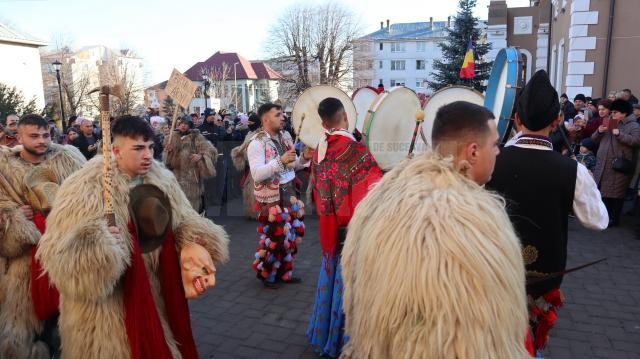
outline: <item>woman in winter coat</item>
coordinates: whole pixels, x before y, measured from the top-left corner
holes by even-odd
[[[600,189],[603,200],[608,210],[610,221],[610,226],[618,226],[625,196],[635,169],[637,158],[633,155],[640,144],[640,126],[631,115],[633,111],[631,104],[626,101],[620,99],[612,102],[611,107],[611,118],[609,122],[605,119],[597,131],[593,133],[592,138],[598,145],[597,161],[594,178]],[[626,166],[617,166],[629,160]]]

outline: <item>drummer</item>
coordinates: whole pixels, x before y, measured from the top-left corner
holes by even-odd
[[[254,181],[254,194],[256,202],[255,206],[260,212],[259,218],[265,225],[271,208],[276,208],[280,211],[292,205],[291,198],[295,199],[295,191],[293,183],[295,178],[295,171],[309,166],[309,162],[313,155],[313,149],[306,148],[300,157],[297,157],[292,139],[289,133],[282,130],[284,123],[282,107],[278,104],[266,103],[257,110],[263,127],[257,131],[251,140],[247,150],[247,154],[251,175]],[[292,261],[289,256],[286,267],[282,260],[272,275],[270,269],[267,277],[264,268],[272,265],[276,262],[264,257],[263,251],[259,250],[262,255],[254,263],[258,278],[264,281],[265,287],[274,288],[277,280],[289,283],[298,283],[300,279],[292,276],[293,271],[289,268]],[[290,247],[285,249],[279,243],[274,253],[274,258],[287,257]],[[275,253],[278,249],[282,252]]]

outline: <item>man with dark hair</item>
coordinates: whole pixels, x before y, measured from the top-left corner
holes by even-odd
[[[359,357],[368,358],[490,358],[527,358],[527,309],[525,303],[524,267],[517,236],[509,222],[502,198],[483,189],[482,185],[489,180],[498,150],[499,136],[492,113],[483,107],[466,102],[457,101],[441,107],[435,117],[432,135],[434,149],[397,165],[378,182],[358,205],[350,222],[341,258],[347,333],[349,337],[348,348]]]
[[[60,330],[64,358],[98,358],[108,353],[113,357],[196,358],[197,354],[190,325],[187,298],[196,297],[215,284],[215,263],[228,259],[228,237],[223,229],[197,213],[192,207],[173,174],[153,158],[153,131],[148,122],[138,116],[126,116],[116,120],[112,127],[113,145],[111,192],[115,215],[115,225],[110,225],[105,217],[103,158],[98,156],[65,182],[58,193],[59,198],[49,217],[53,220],[39,246],[38,256],[54,284],[60,291]],[[148,199],[153,192],[156,201],[136,201],[134,193],[149,193],[143,197]],[[198,272],[193,276],[191,267],[193,263]]]
[[[254,181],[254,193],[256,205],[260,209],[259,220],[262,224],[263,237],[269,237],[269,244],[262,237],[253,266],[257,273],[257,277],[269,288],[275,288],[276,279],[289,283],[297,283],[301,279],[293,277],[292,262],[304,231],[303,226],[299,220],[292,224],[298,214],[302,218],[299,211],[294,210],[294,207],[300,209],[303,205],[295,196],[295,190],[293,184],[295,177],[295,171],[307,166],[313,154],[312,149],[306,149],[300,158],[296,154],[292,138],[287,132],[282,131],[284,120],[281,106],[273,103],[267,103],[259,107],[258,112],[263,127],[254,134],[247,150],[247,154],[251,175]],[[285,216],[290,223],[274,222],[275,218],[279,218],[285,210],[297,214]],[[289,235],[284,235],[284,226],[290,225]]]
[[[523,256],[528,278],[539,277],[565,270],[567,255],[567,239],[568,217],[571,210],[584,226],[591,229],[602,230],[608,226],[608,216],[596,184],[585,166],[554,152],[549,135],[551,131],[561,120],[557,93],[551,84],[545,71],[541,70],[534,74],[517,100],[516,124],[522,128],[522,134],[512,146],[503,149],[497,159],[493,178],[486,186],[506,197],[512,223],[521,239]],[[531,326],[535,350],[541,355],[546,345],[549,330],[552,326],[563,299],[559,289],[562,279],[562,275],[527,287]]]
[[[0,258],[4,275],[0,275],[0,287],[5,298],[0,306],[0,358],[40,358],[56,354],[58,348],[52,336],[57,320],[57,293],[51,289],[47,277],[42,275],[40,264],[31,258],[45,228],[45,219],[50,209],[58,186],[75,171],[79,170],[86,161],[80,152],[73,146],[63,146],[51,143],[51,137],[47,121],[38,114],[24,115],[17,125],[16,139],[21,145],[5,151],[0,150],[0,176],[7,185],[0,185],[0,251]]]
[[[339,99],[329,97],[319,102],[318,111],[326,134],[321,141],[315,154],[312,164],[314,196],[320,224],[320,239],[322,251],[322,260],[316,293],[316,298],[309,326],[306,334],[315,351],[322,356],[338,357],[347,340],[344,331],[345,318],[342,306],[343,286],[340,258],[344,241],[345,231],[358,203],[366,196],[368,189],[382,177],[382,172],[365,145],[356,141],[352,134],[348,132],[349,120],[343,104]]]
[[[459,170],[480,185],[487,183],[493,171],[496,156],[499,151],[497,146],[499,140],[493,114],[485,107],[462,101],[456,101],[440,108],[436,114],[432,132],[432,142],[435,149],[443,156],[453,156]]]

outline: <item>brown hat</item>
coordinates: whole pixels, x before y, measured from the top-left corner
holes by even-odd
[[[55,173],[52,169],[40,166],[35,166],[25,175],[26,196],[29,203],[36,211],[47,213],[51,210],[51,207],[59,186],[57,177]]]
[[[138,240],[142,253],[147,253],[153,251],[162,246],[171,228],[172,219],[171,206],[169,199],[158,187],[150,184],[142,184],[131,189],[129,195],[129,211],[136,230]]]

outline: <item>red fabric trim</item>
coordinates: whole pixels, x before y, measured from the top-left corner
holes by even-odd
[[[542,297],[546,303],[545,308],[540,308],[534,305],[529,305],[530,317],[530,321],[533,326],[533,345],[536,352],[544,349],[548,343],[549,333],[553,327],[558,317],[557,312],[560,307],[562,307],[564,300],[562,293],[557,287],[544,294]]]
[[[41,322],[58,314],[59,302],[59,291],[50,284],[48,276],[44,272],[40,262],[36,259],[37,245],[33,245],[31,249],[31,288],[30,286],[32,304],[37,317]],[[46,219],[43,213],[37,212],[34,215],[33,221],[41,234],[44,234],[46,227]]]
[[[166,341],[157,308],[152,293],[144,262],[133,223],[129,223],[128,230],[131,235],[133,248],[131,259],[131,265],[127,270],[124,276],[124,313],[126,330],[133,359],[172,359],[172,354]],[[173,233],[169,232],[160,252],[160,269],[162,280],[162,296],[165,303],[169,325],[175,340],[184,359],[194,359],[198,357],[191,329],[188,308],[182,283],[179,262]]]
[[[525,341],[525,345],[526,349],[532,357],[535,357],[536,356],[535,351],[533,344],[532,338],[530,330],[527,330],[527,335]]]

